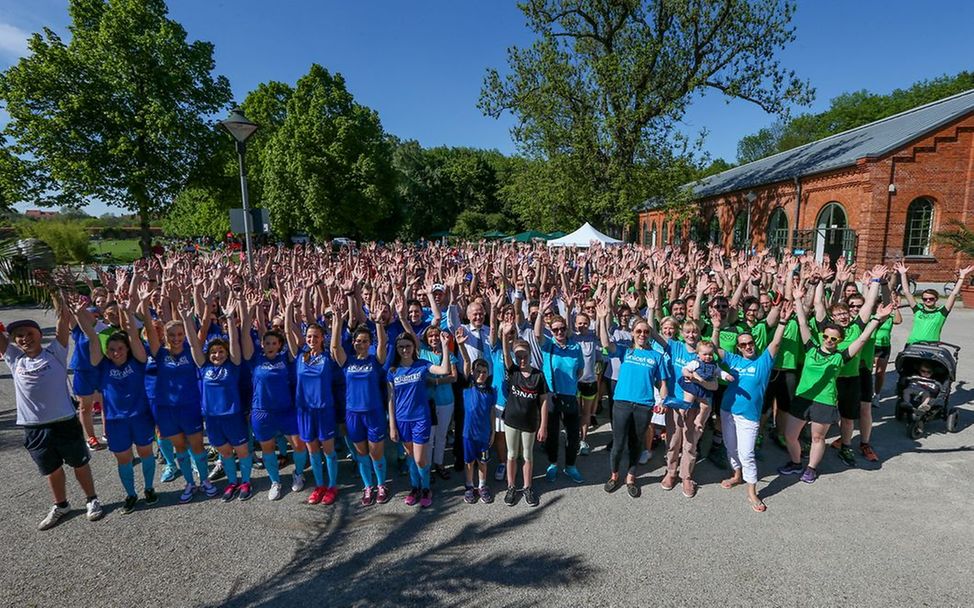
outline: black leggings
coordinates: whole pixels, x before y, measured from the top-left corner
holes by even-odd
[[[552,398],[555,410],[549,413],[547,424],[547,437],[544,445],[549,464],[557,464],[558,458],[560,421],[564,424],[567,436],[565,463],[566,468],[575,465],[580,444],[580,435],[581,425],[579,405],[576,397],[572,395],[560,395],[554,394]]]
[[[643,448],[645,435],[652,416],[652,407],[641,405],[626,401],[615,401],[613,410],[612,421],[613,444],[610,456],[610,468],[612,473],[619,473],[624,447],[628,441],[629,463],[629,468],[634,468],[637,464]]]

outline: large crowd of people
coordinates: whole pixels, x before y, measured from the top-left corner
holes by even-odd
[[[909,341],[938,340],[963,280],[941,305],[936,291],[898,295],[908,270],[903,264],[858,269],[844,259],[817,261],[810,255],[728,254],[696,247],[646,249],[633,246],[551,249],[538,245],[469,243],[452,246],[365,245],[361,249],[273,248],[255,250],[252,269],[237,252],[171,252],[137,261],[131,269],[83,277],[85,289],[65,270],[52,294],[57,321],[54,339],[44,346],[40,325],[27,319],[10,323],[0,339],[15,385],[18,424],[25,428],[25,445],[50,487],[54,504],[38,528],[50,529],[68,513],[65,466],[72,468],[86,496],[88,520],[103,516],[89,464],[92,452],[108,448],[116,462],[123,514],[135,512],[140,503],[135,464],[141,471],[141,503],[157,503],[155,443],[165,462],[160,481],[184,480],[181,504],[201,495],[242,502],[255,496],[252,472],[261,467],[269,479],[268,500],[283,497],[281,468],[290,466],[290,493],[304,493],[310,467],[307,503],[331,505],[351,479],[339,479],[339,458],[353,460],[365,507],[401,496],[407,505],[432,506],[432,482],[462,471],[465,503],[493,502],[495,485],[507,505],[539,505],[538,479],[584,481],[577,458],[591,456],[598,421],[611,423],[603,490],[641,496],[639,472],[657,443],[665,444],[665,473],[658,486],[692,498],[698,493],[694,472],[706,436],[708,458],[730,471],[721,488],[743,485],[750,508],[763,513],[755,456],[767,438],[783,450],[779,473],[815,483],[833,425],[840,435],[831,445],[845,464],[879,460],[883,447],[872,445],[872,408],[884,384],[893,330],[907,305],[914,315]],[[409,484],[394,483],[386,462],[398,462]],[[96,412],[104,417],[104,435],[96,432]]]

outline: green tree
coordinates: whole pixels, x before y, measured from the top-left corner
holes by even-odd
[[[189,179],[202,159],[213,153],[219,135],[207,117],[226,108],[231,93],[225,77],[213,77],[213,45],[205,41],[188,42],[183,26],[168,18],[164,0],[70,0],[71,38],[67,44],[50,28],[30,37],[30,53],[0,77],[0,95],[11,118],[5,132],[15,139],[14,150],[27,165],[32,203],[80,206],[92,197],[139,214],[143,252],[150,247],[149,221],[153,214],[164,210]]]
[[[0,133],[0,212],[8,211],[13,204],[23,199],[26,193],[25,169],[24,164],[11,150],[6,143],[6,139]]]
[[[754,103],[770,112],[782,113],[789,103],[808,103],[812,93],[808,85],[780,66],[774,54],[795,38],[790,23],[795,5],[785,0],[725,0],[706,2],[691,0],[527,0],[519,4],[537,38],[531,48],[510,47],[508,54],[509,72],[505,77],[495,70],[487,71],[479,107],[493,117],[510,110],[518,121],[512,133],[522,152],[531,159],[550,161],[544,168],[535,168],[537,176],[549,180],[546,198],[566,211],[571,225],[584,220],[620,226],[631,222],[635,207],[656,189],[649,177],[658,176],[684,147],[674,127],[696,94],[709,90]]]
[[[268,143],[262,162],[263,203],[270,210],[272,226],[281,234],[307,233],[319,238],[346,236],[358,239],[381,238],[394,235],[395,225],[387,220],[392,216],[396,177],[392,165],[392,148],[384,133],[376,112],[355,102],[340,74],[333,75],[316,63],[298,82],[286,105],[286,117]]]
[[[82,222],[57,220],[48,220],[20,222],[16,227],[20,236],[36,238],[44,242],[52,251],[58,264],[81,263],[90,261],[91,256],[89,235]]]
[[[191,237],[209,236],[219,240],[230,230],[229,210],[232,205],[228,200],[219,200],[213,191],[193,186],[179,193],[162,222],[162,229],[166,235],[186,238]]]

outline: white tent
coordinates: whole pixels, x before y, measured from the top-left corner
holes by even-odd
[[[549,247],[567,246],[582,247],[589,247],[593,241],[607,245],[622,244],[622,241],[608,236],[600,232],[586,222],[584,225],[575,231],[563,237],[547,241]]]

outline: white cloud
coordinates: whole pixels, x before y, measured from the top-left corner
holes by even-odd
[[[0,54],[13,58],[17,58],[26,55],[28,51],[27,41],[30,34],[12,25],[6,23],[0,22]]]

